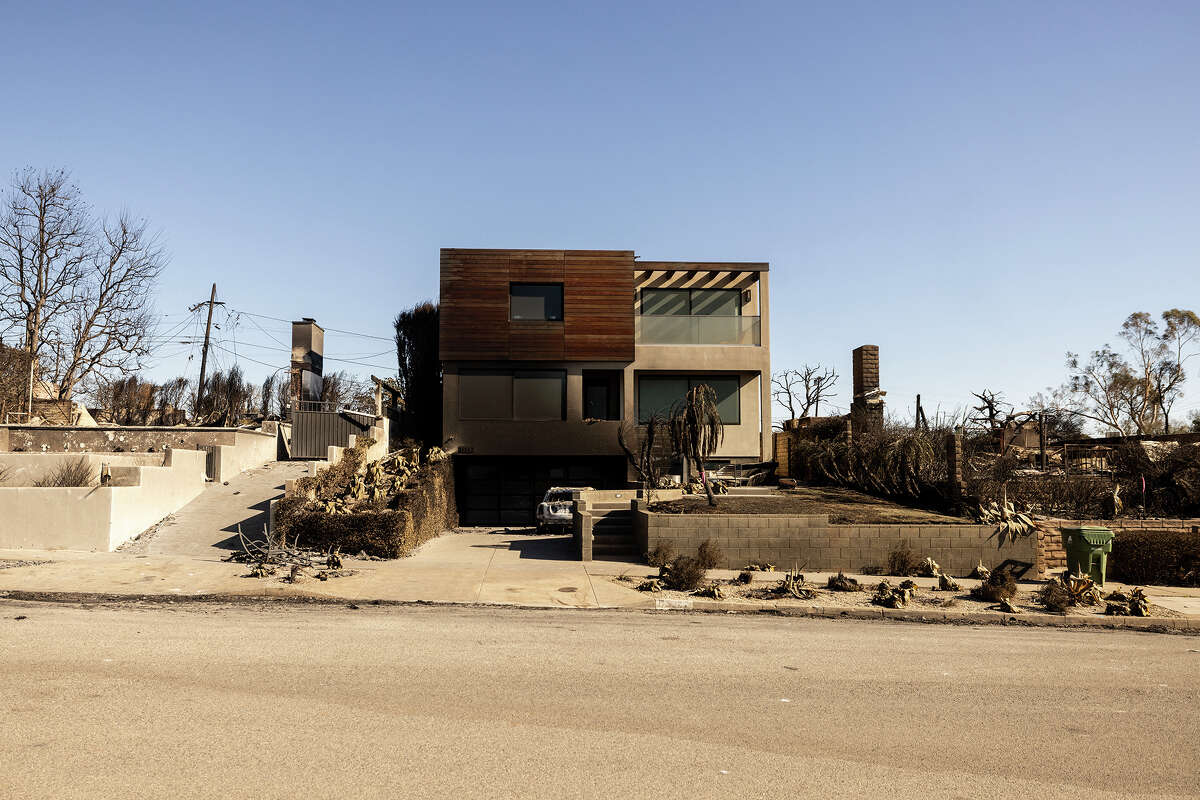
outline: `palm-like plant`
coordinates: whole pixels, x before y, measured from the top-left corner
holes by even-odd
[[[705,471],[705,460],[715,452],[723,440],[723,425],[717,407],[715,391],[709,386],[701,383],[691,388],[683,400],[676,404],[671,410],[668,422],[668,431],[674,449],[697,465],[702,483],[710,506],[716,506],[716,501]]]

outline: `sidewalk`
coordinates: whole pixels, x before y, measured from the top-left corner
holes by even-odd
[[[479,529],[446,534],[425,544],[410,558],[386,561],[344,558],[344,569],[354,574],[322,581],[310,577],[295,585],[281,580],[285,571],[267,578],[248,577],[250,565],[221,561],[226,551],[215,549],[197,556],[144,553],[88,553],[68,551],[0,550],[0,596],[89,596],[112,599],[224,597],[318,599],[351,602],[413,602],[512,605],[528,607],[662,609],[754,612],[762,611],[832,617],[916,619],[924,621],[1005,622],[1003,615],[917,609],[846,608],[833,606],[711,601],[701,598],[672,599],[635,590],[636,582],[618,583],[611,579],[625,573],[639,578],[655,572],[645,564],[605,561],[585,563],[573,559],[570,539]],[[1026,624],[1200,630],[1200,589],[1156,587],[1147,592],[1151,602],[1184,614],[1184,618],[1082,618],[1029,613],[1009,620]],[[754,573],[755,582],[772,583],[780,579],[780,572]],[[732,579],[737,571],[712,570],[710,578]],[[808,573],[809,582],[823,584],[826,574]],[[934,580],[919,578],[915,582],[928,590]],[[6,562],[43,562],[5,567]],[[1107,589],[1122,588],[1111,582]],[[879,579],[861,576],[867,582]]]
[[[293,586],[279,577],[247,578],[250,565],[221,561],[227,550],[192,556],[150,553],[91,553],[64,551],[0,550],[0,591],[121,595],[204,595],[321,597],[398,602],[476,603],[579,608],[654,606],[654,601],[645,594],[601,578],[592,581],[592,574],[617,575],[623,570],[646,571],[645,565],[598,562],[588,565],[572,558],[569,538],[472,531],[446,534],[429,542],[409,558],[387,561],[365,560],[343,557],[344,568],[354,574],[323,581],[311,577]],[[48,563],[3,568],[5,560]]]

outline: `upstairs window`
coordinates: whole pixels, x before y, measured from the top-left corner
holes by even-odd
[[[524,283],[510,283],[510,320],[559,321],[563,320],[563,285],[559,283],[546,284]]]
[[[642,289],[641,314],[647,316],[740,316],[742,311],[740,289]]]

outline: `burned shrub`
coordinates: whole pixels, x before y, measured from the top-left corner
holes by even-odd
[[[654,567],[663,567],[668,565],[675,557],[675,552],[673,547],[670,543],[664,542],[659,542],[651,551],[646,554],[646,560],[648,565]]]
[[[830,576],[827,580],[826,589],[833,591],[854,592],[861,591],[861,587],[856,579],[847,576],[840,572],[835,576]]]
[[[923,562],[910,547],[908,540],[902,540],[896,548],[889,553],[888,562],[888,574],[896,576],[911,576],[916,575]]]
[[[724,554],[716,543],[711,538],[705,540],[698,548],[697,559],[705,570],[714,569],[724,562]]]
[[[1002,600],[1010,600],[1017,594],[1017,586],[1015,578],[1009,570],[997,569],[989,574],[987,578],[983,580],[979,586],[972,589],[970,594],[973,598],[990,602],[998,602]]]
[[[694,591],[699,588],[705,579],[706,571],[698,559],[690,556],[682,555],[676,557],[667,565],[660,568],[660,579],[666,588],[681,591]]]

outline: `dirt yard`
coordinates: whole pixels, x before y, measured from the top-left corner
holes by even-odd
[[[967,520],[921,509],[912,508],[845,488],[801,486],[790,490],[776,490],[769,496],[724,495],[718,497],[716,508],[709,506],[704,496],[686,496],[680,500],[656,503],[651,506],[651,511],[661,513],[708,514],[828,514],[832,524],[963,524]]]

